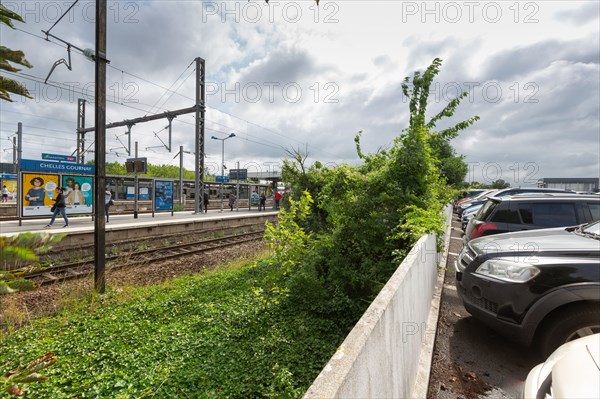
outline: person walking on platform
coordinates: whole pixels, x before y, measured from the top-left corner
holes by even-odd
[[[6,185],[3,185],[2,192],[2,202],[8,202],[9,191]]]
[[[282,198],[282,194],[280,192],[276,192],[274,196],[275,208],[275,209],[279,209],[280,207],[280,201]]]
[[[233,211],[233,208],[235,204],[236,198],[235,194],[231,193],[229,195],[229,199],[228,203],[231,211]]]
[[[107,188],[105,191],[105,209],[106,219],[106,223],[109,223],[109,214],[110,206],[113,205],[112,195],[111,191]]]
[[[266,197],[264,193],[263,192],[260,196],[259,209],[259,211],[263,210],[266,211]]]
[[[204,212],[207,213],[209,204],[209,193],[207,189],[204,190],[203,198]]]
[[[53,214],[51,220],[49,224],[44,227],[50,228],[53,224],[57,215],[60,213],[65,221],[65,225],[62,227],[68,227],[69,223],[66,212],[65,195],[65,187],[57,187],[56,190],[57,195],[54,199],[55,203],[52,207]]]

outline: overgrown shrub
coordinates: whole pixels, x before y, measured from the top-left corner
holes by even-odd
[[[452,116],[460,101],[468,93],[462,93],[428,121],[426,115],[429,89],[441,65],[441,60],[436,59],[424,72],[415,72],[412,78],[406,77],[403,84],[403,93],[409,100],[410,123],[408,127],[398,135],[390,149],[368,154],[362,153],[360,144],[361,132],[355,138],[357,153],[363,162],[359,166],[341,165],[328,168],[317,162],[309,166],[305,164],[308,157],[299,151],[290,151],[292,157],[284,162],[283,179],[292,186],[290,197],[293,202],[308,194],[315,201],[309,206],[310,213],[294,220],[295,225],[302,228],[306,237],[301,266],[295,271],[298,275],[289,279],[288,291],[293,292],[289,287],[301,280],[311,287],[307,290],[320,298],[337,298],[336,303],[354,302],[368,304],[389,278],[404,256],[423,234],[442,234],[444,221],[441,215],[442,209],[452,198],[453,190],[450,184],[458,184],[464,179],[467,169],[462,157],[456,155],[448,141],[478,120],[476,116],[439,131],[434,130],[440,120]],[[292,255],[286,262],[299,262]],[[285,226],[287,220],[281,220],[280,225]],[[300,298],[295,298],[300,303],[307,303]]]

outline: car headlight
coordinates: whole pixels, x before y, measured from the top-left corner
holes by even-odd
[[[515,283],[524,283],[532,279],[540,273],[540,271],[537,267],[523,263],[518,263],[513,261],[502,259],[491,259],[484,262],[476,269],[475,273],[484,276]]]

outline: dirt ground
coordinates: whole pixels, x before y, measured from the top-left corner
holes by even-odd
[[[427,399],[515,398],[519,396],[525,379],[530,369],[543,360],[533,350],[516,345],[471,317],[464,308],[455,288],[454,262],[462,247],[460,223],[453,220],[452,234],[442,296]]]
[[[162,262],[155,264],[112,271],[108,270],[106,274],[106,287],[140,286],[157,284],[177,276],[194,274],[235,260],[249,259],[266,250],[266,246],[262,240],[211,251],[205,253]],[[9,328],[8,323],[18,327],[25,324],[33,317],[56,314],[70,300],[75,300],[93,291],[93,275],[87,278],[43,286],[33,291],[19,292],[8,295],[0,295],[0,332]]]

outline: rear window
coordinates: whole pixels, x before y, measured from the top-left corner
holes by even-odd
[[[518,212],[513,210],[507,209],[498,209],[492,217],[491,221],[495,222],[504,223],[520,224],[521,222]]]
[[[489,216],[496,208],[498,204],[498,202],[492,200],[488,200],[480,209],[476,215],[476,219],[481,220],[486,220]]]
[[[557,227],[573,225],[577,224],[576,212],[573,204],[550,203],[552,204],[532,204],[525,208],[521,209],[521,214],[525,223],[531,223],[539,226],[548,227]],[[525,220],[532,220],[529,222]]]
[[[588,203],[589,208],[592,216],[592,220],[595,220],[600,219],[600,203]]]

